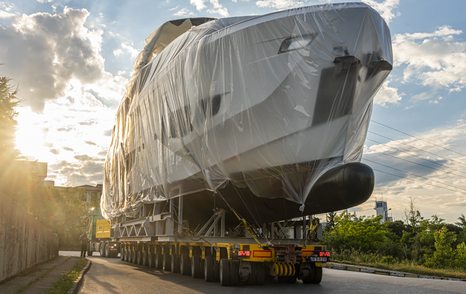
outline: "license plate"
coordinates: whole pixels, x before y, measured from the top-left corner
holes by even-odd
[[[319,257],[311,256],[309,260],[312,262],[328,262],[328,257]]]

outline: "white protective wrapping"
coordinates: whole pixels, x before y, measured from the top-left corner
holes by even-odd
[[[303,206],[314,184],[326,171],[336,166],[360,160],[370,118],[373,97],[388,73],[392,63],[391,40],[387,25],[376,11],[361,2],[298,8],[265,15],[216,19],[190,19],[167,22],[147,38],[145,47],[138,57],[130,84],[118,110],[111,143],[106,160],[101,208],[104,215],[109,218],[133,212],[141,203],[159,201],[200,191],[218,191],[228,183],[251,190],[257,197],[284,198]]]

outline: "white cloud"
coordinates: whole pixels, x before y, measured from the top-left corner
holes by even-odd
[[[196,10],[201,11],[206,8],[206,4],[204,3],[208,0],[190,0],[190,5],[191,3],[194,7],[195,5]]]
[[[307,0],[258,0],[255,4],[259,7],[266,8],[270,8],[278,10],[287,9],[305,5],[322,4],[343,2],[339,0],[313,0],[315,1]],[[369,5],[379,12],[388,24],[392,20],[400,14],[395,10],[398,8],[400,0],[387,0],[383,1],[377,0],[361,0]]]
[[[45,101],[63,95],[67,84],[71,79],[76,78],[85,83],[91,83],[102,77],[104,61],[100,53],[102,37],[102,31],[97,28],[91,28],[85,25],[89,12],[84,9],[73,9],[64,7],[63,12],[54,14],[46,13],[23,14],[12,19],[11,26],[0,26],[0,41],[9,45],[0,49],[0,63],[4,64],[2,69],[4,74],[14,79],[19,85],[19,96],[24,103],[40,111],[43,107]]]
[[[187,8],[183,8],[178,10],[172,15],[180,17],[190,16],[194,15],[194,13],[188,9]]]
[[[395,10],[398,8],[400,0],[387,0],[383,1],[371,0],[364,0],[362,1],[366,3],[372,7],[380,13],[387,23],[390,23],[395,17],[399,15]]]
[[[389,104],[397,104],[401,101],[403,94],[399,93],[397,88],[389,86],[389,84],[390,80],[386,80],[388,81],[385,81],[380,89],[376,95],[374,99],[374,103],[380,105],[385,106]]]
[[[223,17],[225,17],[229,16],[229,13],[227,9],[221,4],[220,4],[219,0],[211,0],[209,1],[212,6],[212,8],[207,10],[208,12],[213,14],[217,14]]]
[[[296,0],[260,0],[255,3],[259,7],[267,8],[271,8],[279,10],[282,9],[286,9],[295,7],[300,6],[304,4],[304,1]]]
[[[124,54],[129,54],[133,60],[136,58],[139,53],[139,51],[134,48],[133,45],[127,42],[122,42],[119,48],[113,50],[113,55],[118,57]]]
[[[0,2],[0,19],[6,19],[11,18],[16,16],[16,14],[14,11],[14,5],[11,3],[4,2]]]
[[[192,4],[198,11],[202,11],[207,8],[208,3],[209,4],[209,8],[207,10],[208,13],[221,15],[219,16],[224,17],[230,16],[229,15],[228,9],[221,4],[219,0],[190,0],[190,4]]]
[[[466,85],[466,42],[460,41],[457,37],[464,32],[444,25],[433,32],[423,33],[399,34],[394,37],[393,44],[394,50],[395,66],[405,66],[403,73],[403,82],[409,82],[414,81],[426,86],[436,89],[447,89],[451,92],[457,92],[462,90]]]

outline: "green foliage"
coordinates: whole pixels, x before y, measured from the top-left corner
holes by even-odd
[[[438,267],[436,268],[450,267],[454,264],[452,264],[453,259],[454,261],[455,253],[453,249],[453,244],[456,240],[456,235],[452,232],[448,231],[447,227],[443,227],[434,233],[435,243],[434,242],[435,247],[435,251],[432,256],[427,258],[425,264],[430,267]]]
[[[465,242],[461,242],[463,243],[458,244],[456,248],[456,253],[455,266],[458,268],[466,271],[466,244]]]
[[[435,215],[428,219],[424,219],[411,203],[410,209],[406,214],[406,224],[402,221],[388,222],[382,224],[379,217],[357,217],[344,212],[334,218],[334,226],[324,232],[324,240],[327,246],[334,252],[334,256],[340,260],[353,262],[361,264],[384,264],[388,265],[401,264],[410,264],[410,266],[418,266],[423,265],[431,268],[452,269],[466,269],[466,243],[464,239],[466,229],[462,220],[463,216],[459,218],[460,223],[448,224],[442,219]]]
[[[380,217],[372,218],[359,218],[353,217],[346,213],[344,213],[335,218],[335,225],[333,229],[324,233],[325,242],[336,251],[353,250],[370,253],[379,253],[384,250],[390,251],[392,245],[390,242],[391,233],[385,225],[381,224]]]
[[[51,294],[68,293],[77,281],[77,280],[81,274],[84,268],[87,264],[87,260],[83,258],[80,258],[76,263],[70,271],[66,273],[64,273],[62,277],[55,283],[51,289],[49,289],[47,293]]]

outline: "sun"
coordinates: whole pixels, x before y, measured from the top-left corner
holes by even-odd
[[[29,159],[48,162],[51,158],[50,153],[45,145],[46,134],[44,128],[43,117],[39,114],[35,113],[28,108],[22,108],[18,111],[15,144],[20,154]]]

